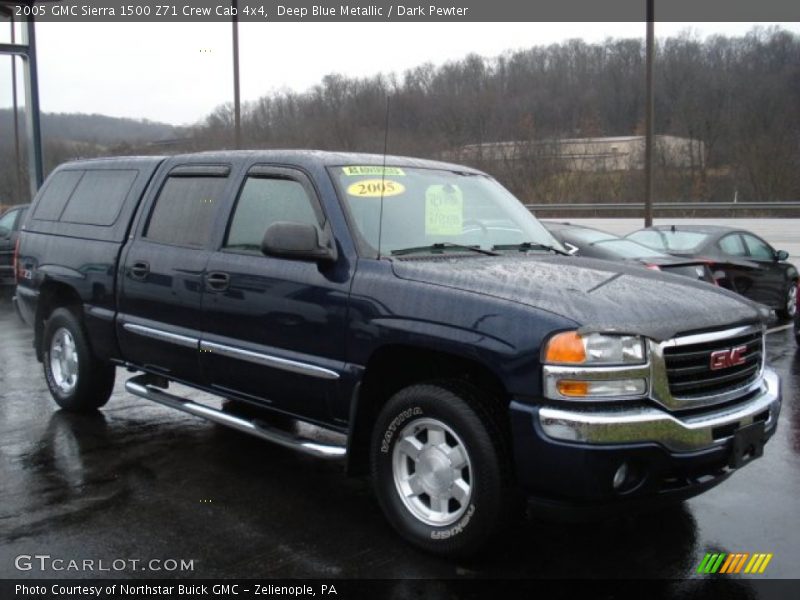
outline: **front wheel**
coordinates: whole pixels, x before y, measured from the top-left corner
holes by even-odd
[[[114,365],[98,360],[92,353],[83,327],[79,319],[69,309],[59,308],[52,312],[45,325],[43,342],[45,349],[43,367],[48,387],[57,404],[63,409],[76,412],[87,412],[97,409],[108,401],[114,386],[115,372]]]
[[[784,320],[792,320],[797,315],[798,303],[798,282],[795,281],[790,283],[785,294],[783,307],[776,310],[778,317]]]
[[[404,538],[426,551],[449,556],[463,556],[476,553],[504,529],[515,510],[516,491],[510,484],[511,467],[505,430],[498,415],[490,409],[493,401],[478,390],[458,382],[411,385],[394,395],[380,413],[374,430],[371,448],[372,470],[377,498],[389,521]]]

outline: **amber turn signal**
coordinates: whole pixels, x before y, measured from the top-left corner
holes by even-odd
[[[558,392],[563,396],[568,397],[585,397],[589,395],[589,383],[585,381],[576,381],[562,380],[557,383]]]
[[[568,331],[557,334],[549,340],[546,349],[544,360],[548,364],[561,363],[580,364],[586,362],[586,354],[583,342],[580,336],[574,331]]]

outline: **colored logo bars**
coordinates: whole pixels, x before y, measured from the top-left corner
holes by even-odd
[[[773,556],[773,553],[728,553],[706,553],[703,559],[699,565],[696,572],[699,574],[714,574],[718,573],[722,574],[745,573],[764,573]]]

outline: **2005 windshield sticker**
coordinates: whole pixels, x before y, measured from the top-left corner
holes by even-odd
[[[379,179],[369,179],[358,181],[349,185],[347,189],[347,194],[353,196],[374,198],[396,196],[405,192],[405,186],[398,182],[390,179]]]
[[[463,227],[463,194],[457,186],[449,185],[431,185],[426,191],[425,218],[425,234],[440,235],[458,235],[462,233]]]

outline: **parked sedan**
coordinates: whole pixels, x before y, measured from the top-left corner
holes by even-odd
[[[15,281],[13,270],[13,255],[19,231],[24,221],[29,205],[26,204],[13,206],[0,214],[0,285],[14,285]]]
[[[707,264],[703,261],[682,259],[660,252],[631,240],[625,239],[601,230],[569,223],[549,221],[541,221],[550,232],[571,254],[609,260],[634,262],[648,268],[686,276],[714,283],[714,278]]]
[[[772,308],[782,319],[792,319],[797,312],[797,299],[800,276],[796,267],[787,262],[788,252],[781,250],[776,250],[763,239],[748,231],[728,227],[708,225],[660,225],[633,232],[627,238],[655,249],[677,256],[698,258],[709,262],[718,284]]]

